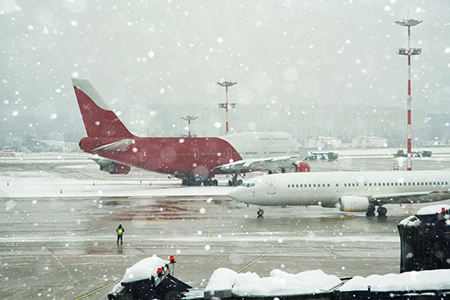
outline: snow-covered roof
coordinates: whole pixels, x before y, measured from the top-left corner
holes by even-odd
[[[401,273],[402,274],[373,275],[365,277],[356,276],[343,285],[339,290],[342,292],[351,291],[367,291],[369,286],[371,291],[376,292],[401,291],[418,291],[441,290],[450,290],[450,270],[417,271]]]
[[[230,290],[233,295],[240,296],[271,296],[292,295],[318,293],[328,291],[340,284],[341,280],[337,277],[333,275],[327,275],[321,270],[315,270],[303,272],[296,274],[290,274],[278,269],[272,270],[269,277],[260,278],[256,273],[248,272],[244,274],[240,274],[225,268],[219,268],[212,275],[205,290],[205,294],[213,294],[218,291]]]
[[[150,278],[152,276],[157,278],[157,270],[162,267],[169,263],[169,262],[159,258],[156,256],[151,256],[153,257],[146,258],[138,262],[126,270],[125,274],[122,280],[122,283],[128,283]]]

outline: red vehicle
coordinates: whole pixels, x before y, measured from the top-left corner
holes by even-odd
[[[15,157],[15,152],[13,147],[11,146],[4,146],[2,149],[1,153],[0,151],[0,156],[3,157]]]

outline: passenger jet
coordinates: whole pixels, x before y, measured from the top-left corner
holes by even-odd
[[[256,170],[266,170],[279,173],[309,170],[309,166],[303,161],[310,154],[288,133],[267,133],[261,132],[233,134],[221,138],[211,137],[151,137],[143,138],[132,135],[113,111],[107,109],[102,98],[87,80],[79,79],[72,79],[72,81],[87,134],[79,143],[80,148],[85,152],[93,154],[99,157],[94,159],[100,166],[100,170],[115,174],[127,174],[132,167],[171,175],[182,179],[182,185],[217,185],[216,174],[232,174],[232,179],[228,185],[238,185],[243,182],[237,176]]]
[[[385,216],[388,210],[382,205],[394,203],[416,203],[440,201],[450,199],[449,187],[450,177],[450,172],[446,171],[375,171],[371,172],[324,172],[294,173],[260,176],[254,178],[229,192],[230,197],[240,202],[262,206],[282,206],[297,205],[301,206],[318,205],[325,207],[339,207],[341,211],[350,212],[366,212],[366,216],[375,216],[375,206],[378,206],[378,216]],[[263,217],[264,211],[260,208],[258,212],[258,217]]]

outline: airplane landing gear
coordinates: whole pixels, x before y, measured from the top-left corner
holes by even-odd
[[[378,215],[378,217],[386,217],[387,211],[387,209],[383,206],[379,206],[378,211],[377,209]]]
[[[366,217],[371,217],[375,216],[375,206],[370,206],[369,205],[368,210],[366,213]]]
[[[193,176],[189,177],[184,177],[182,180],[182,185],[191,186],[199,186],[203,183],[204,186],[216,186],[218,185],[218,181],[215,179],[213,179],[210,177],[207,179],[203,181],[198,180],[194,177]]]
[[[259,208],[257,212],[257,218],[263,218],[264,212],[265,211],[261,208]]]
[[[206,186],[216,186],[218,185],[218,181],[216,179],[208,178],[207,180],[203,181],[203,185]]]
[[[386,217],[387,211],[387,209],[383,206],[379,205],[378,210],[377,208],[378,217]],[[375,216],[375,206],[369,206],[367,211],[366,213],[366,217],[371,217]]]
[[[241,179],[237,179],[239,174],[238,172],[234,172],[236,173],[232,173],[232,179],[228,181],[228,185],[231,186],[238,186],[242,184],[243,182],[243,180]]]

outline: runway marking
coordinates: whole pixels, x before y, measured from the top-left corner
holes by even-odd
[[[83,295],[79,297],[75,298],[75,300],[77,300],[87,297],[104,289],[114,284],[116,284],[122,280],[123,279],[119,279],[115,281],[106,285],[95,290]]]
[[[208,235],[206,240],[202,243],[196,246],[186,250],[186,251],[190,251],[196,249],[205,244],[208,242],[211,235],[211,231],[206,228],[200,227],[200,229],[204,229],[204,230],[208,231]],[[181,254],[177,254],[177,255],[174,256],[177,257]]]
[[[300,234],[304,232],[309,229],[311,228],[309,226],[299,232],[295,231],[295,233],[293,236],[279,244],[275,247],[270,250],[256,259],[246,265],[235,272],[239,273],[252,265],[263,258],[270,253],[285,244],[289,241],[296,237]]]
[[[315,227],[318,227],[326,225],[327,224],[317,224],[319,225],[311,226],[307,226],[306,228],[299,232],[292,229],[290,230],[293,230],[295,232],[293,236],[292,236],[288,239],[284,241],[265,253],[243,267],[236,271],[238,273],[239,273],[252,265],[260,260],[266,256],[270,253],[277,249],[296,237],[308,230]]]

